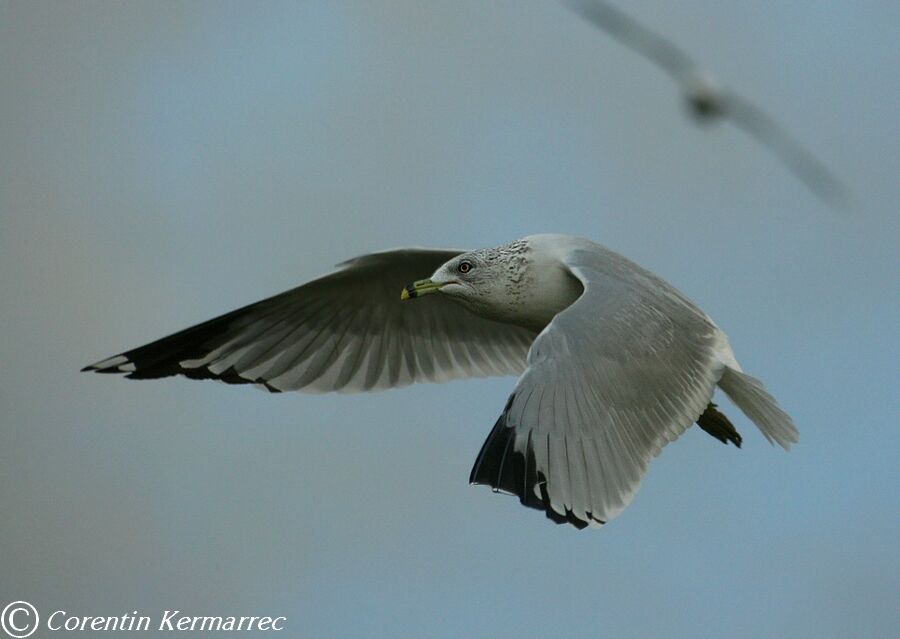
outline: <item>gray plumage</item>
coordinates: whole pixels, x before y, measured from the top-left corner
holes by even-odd
[[[468,377],[520,374],[524,368],[528,349],[535,335],[533,331],[499,324],[473,314],[442,296],[428,300],[430,304],[415,307],[399,302],[398,293],[402,284],[434,269],[462,251],[409,248],[366,255],[342,262],[337,272],[85,368],[99,372],[122,373],[132,379],[145,379],[181,375],[194,378],[211,378],[230,383],[259,385],[271,391],[341,392],[372,391],[405,386],[415,382],[439,382]]]
[[[402,249],[367,255],[345,262],[335,273],[83,369],[141,379],[176,375],[258,385],[273,391],[361,391],[479,376],[520,374],[518,382],[472,469],[470,480],[518,495],[523,504],[543,510],[552,520],[582,526],[607,522],[629,503],[651,459],[695,421],[723,441],[741,442],[727,418],[708,407],[717,384],[769,439],[787,449],[797,438],[797,430],[758,381],[742,373],[724,333],[693,303],[663,280],[619,255],[586,239],[538,234],[498,248],[473,251]],[[402,288],[405,283],[429,273],[433,276]],[[429,296],[412,304],[399,299],[405,297]]]

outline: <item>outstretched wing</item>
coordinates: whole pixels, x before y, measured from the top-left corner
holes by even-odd
[[[523,505],[541,509],[553,520],[581,526],[606,523],[630,502],[651,459],[695,421],[707,406],[723,367],[715,355],[720,332],[702,312],[665,282],[609,250],[575,250],[563,261],[585,287],[582,296],[554,318],[535,341],[528,355],[528,365],[475,463],[469,481],[519,496]]]
[[[761,144],[782,161],[785,166],[812,191],[827,202],[840,209],[846,207],[851,200],[848,190],[835,175],[809,151],[793,138],[786,130],[764,111],[747,100],[729,91],[723,97],[723,107],[726,114],[734,124],[756,139]]]
[[[191,378],[213,378],[229,383],[253,383],[274,391],[369,391],[402,386],[417,382],[438,382],[456,378],[518,374],[524,369],[527,352],[536,334],[526,329],[481,318],[438,294],[413,303],[400,302],[400,291],[406,283],[429,275],[461,250],[400,249],[362,256],[340,264],[338,271],[291,290],[234,311],[140,347],[90,365],[83,370],[123,374],[136,380],[181,375]]]
[[[691,78],[697,74],[697,67],[691,58],[679,47],[658,33],[648,28],[611,4],[600,0],[562,0],[570,9],[587,21],[605,31],[622,44],[642,55],[671,75],[676,82],[683,85]]]
[[[589,22],[602,29],[621,43],[642,55],[668,73],[680,87],[687,101],[691,114],[701,121],[711,121],[726,118],[753,137],[783,162],[790,171],[818,196],[835,208],[844,209],[851,203],[850,191],[817,158],[789,135],[785,129],[763,111],[744,98],[716,87],[706,73],[677,45],[639,22],[611,4],[600,0],[562,0],[575,12]]]

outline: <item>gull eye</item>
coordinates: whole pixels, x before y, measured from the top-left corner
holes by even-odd
[[[468,261],[463,261],[459,263],[457,269],[460,274],[465,274],[471,271],[473,267],[472,263]]]

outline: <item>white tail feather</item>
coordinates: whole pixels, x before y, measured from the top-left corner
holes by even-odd
[[[799,434],[789,415],[780,409],[774,399],[766,390],[761,382],[755,378],[726,366],[718,385],[738,408],[757,426],[770,443],[777,443],[786,450],[790,450],[790,444],[798,442]]]

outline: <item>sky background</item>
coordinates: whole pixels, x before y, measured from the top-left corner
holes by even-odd
[[[148,614],[174,607],[195,615],[285,615],[288,637],[887,637],[900,625],[900,480],[898,469],[900,278],[900,124],[900,5],[889,1],[767,0],[752,3],[645,0],[628,4],[631,12],[677,42],[729,84],[767,109],[853,188],[859,207],[846,215],[829,210],[760,146],[730,126],[698,128],[688,120],[666,75],[550,0],[227,2],[0,2],[0,606],[15,599],[80,615]],[[600,530],[557,526],[512,498],[466,484],[471,464],[516,381],[511,378],[463,381],[362,395],[277,394],[179,378],[143,383],[77,372],[82,366],[306,281],[356,254],[405,245],[483,247],[539,232],[573,233],[604,243],[656,272],[694,299],[727,333],[745,370],[762,379],[799,426],[801,441],[789,454],[773,447],[726,399],[721,403],[744,436],[743,450],[726,447],[693,427],[654,461],[636,498],[621,516]]]

